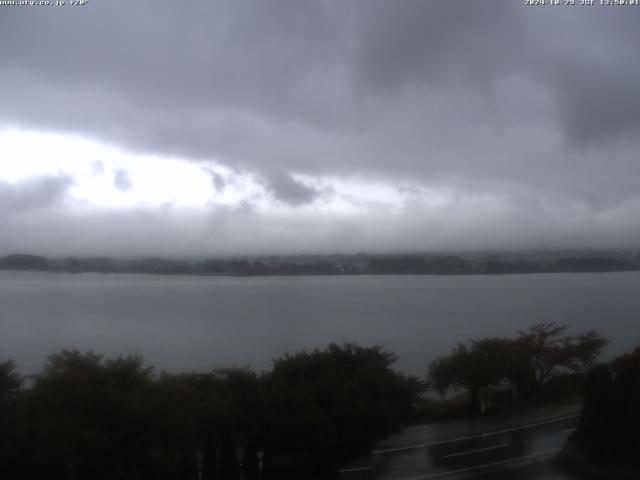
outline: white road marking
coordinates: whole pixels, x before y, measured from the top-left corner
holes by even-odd
[[[543,425],[555,423],[570,419],[579,417],[579,414],[573,414],[568,416],[534,423],[517,427],[491,432],[469,436],[461,437],[454,439],[443,441],[427,443],[395,448],[373,451],[370,455],[377,455],[402,451],[443,445],[460,441],[478,438],[483,438],[494,435],[516,431]]]
[[[498,445],[489,447],[488,447],[461,452],[447,455],[444,455],[443,458],[449,458],[461,456],[475,453],[487,451],[495,449],[503,448],[508,446],[510,445],[506,443]]]
[[[450,471],[431,474],[415,477],[405,478],[401,480],[425,480],[455,475],[499,465],[503,465],[515,462],[520,462],[524,464],[529,463],[526,461],[554,454],[559,452],[562,448],[558,448],[540,452],[538,453],[510,459],[506,460],[493,462],[475,466]]]
[[[572,432],[576,430],[576,427],[572,427],[574,428],[570,428],[562,430],[562,433],[567,433]]]
[[[373,468],[370,466],[366,466],[364,467],[356,467],[352,468],[342,469],[337,472],[341,473],[345,473],[370,470]]]

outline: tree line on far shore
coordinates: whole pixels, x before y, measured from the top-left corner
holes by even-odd
[[[596,331],[568,337],[563,326],[540,323],[514,338],[486,338],[459,345],[449,354],[432,361],[425,380],[394,371],[396,356],[380,347],[362,347],[352,343],[332,344],[324,349],[285,355],[275,360],[271,371],[260,373],[247,369],[223,369],[206,373],[156,374],[138,355],[108,359],[91,352],[65,351],[49,356],[42,372],[26,383],[11,360],[0,364],[0,478],[67,480],[97,479],[242,479],[333,478],[341,465],[368,453],[381,439],[418,420],[432,404],[424,395],[429,388],[442,392],[453,386],[468,396],[471,414],[479,414],[482,395],[512,386],[525,399],[543,395],[550,380],[568,375],[582,378],[606,342]]]
[[[0,257],[0,269],[79,273],[84,272],[111,273],[123,273],[213,275],[257,276],[280,275],[347,275],[370,274],[376,275],[393,274],[514,274],[570,272],[603,272],[640,270],[640,255],[635,253],[614,253],[607,254],[546,255],[532,258],[520,258],[503,255],[485,255],[466,258],[456,255],[323,255],[277,256],[225,258],[213,258],[198,260],[172,259],[156,257],[129,259],[117,259],[105,257],[77,257],[49,258],[37,255],[17,254]]]

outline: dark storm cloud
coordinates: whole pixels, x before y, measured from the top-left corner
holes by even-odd
[[[121,191],[125,192],[131,189],[132,185],[129,175],[127,171],[123,169],[118,169],[114,171],[114,176],[113,183],[114,187]]]
[[[69,177],[65,176],[42,176],[38,177],[34,177],[14,183],[0,181],[0,215],[15,214],[20,214],[39,209],[56,206],[64,199],[68,189],[73,183]]]
[[[530,55],[529,68],[533,71],[532,75],[545,82],[547,87],[555,92],[561,122],[569,142],[579,147],[618,140],[636,132],[640,124],[640,103],[635,85],[640,78],[640,66],[637,46],[640,41],[640,31],[637,27],[640,12],[607,8],[582,8],[584,9],[558,11],[554,16],[547,12],[535,12],[528,25],[528,38],[549,39],[549,42],[540,42]]]
[[[226,185],[226,183],[223,176],[214,172],[215,173],[211,173],[212,183],[216,189],[216,190],[221,191],[225,189]]]
[[[364,9],[364,18],[360,25],[361,33],[357,54],[358,81],[382,89],[395,89],[410,85],[418,86],[444,84],[452,82],[487,87],[488,82],[510,70],[518,63],[522,48],[517,41],[521,36],[524,19],[520,12],[521,6],[516,2],[499,0],[491,3],[457,0],[442,2],[416,1],[390,2],[382,0],[370,2],[371,8]]]
[[[295,180],[292,176],[285,172],[277,172],[270,175],[267,180],[266,186],[273,194],[276,199],[282,202],[292,205],[301,205],[310,203],[318,197],[321,192],[300,182]]]
[[[556,202],[556,212],[585,207],[587,212],[620,220],[640,194],[640,164],[638,158],[640,118],[639,8],[592,6],[534,8],[517,1],[325,0],[216,1],[162,2],[141,0],[134,2],[96,2],[84,9],[4,8],[0,17],[0,42],[16,47],[0,49],[0,123],[35,128],[78,132],[139,151],[190,157],[193,161],[216,160],[238,170],[254,172],[278,200],[302,208],[323,193],[297,181],[291,174],[342,176],[450,188],[462,195],[491,193],[526,210],[522,218],[538,217],[540,229],[551,236],[558,223],[540,219],[535,204]],[[227,184],[212,173],[214,188],[221,191]]]
[[[211,177],[211,182],[215,190],[219,192],[223,191],[227,187],[227,183],[224,176],[210,168],[206,167],[203,167],[203,171],[207,173]]]

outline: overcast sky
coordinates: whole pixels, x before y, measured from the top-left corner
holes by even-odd
[[[360,0],[150,1],[89,0],[86,6],[0,6],[0,254],[22,251],[47,254],[168,255],[214,255],[268,253],[396,252],[462,249],[636,247],[640,236],[640,6],[525,6],[523,1]]]

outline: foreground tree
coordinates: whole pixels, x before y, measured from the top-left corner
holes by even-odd
[[[17,400],[21,392],[20,389],[24,380],[16,371],[16,367],[13,361],[9,360],[0,364],[0,478],[9,478],[9,474],[11,470],[10,462],[14,461],[17,450],[16,446],[18,431],[25,429],[20,429],[17,422],[16,407]]]
[[[586,372],[596,359],[608,341],[594,331],[575,336],[563,335],[567,327],[551,323],[541,323],[531,327],[514,339],[500,338],[488,338],[471,341],[469,345],[459,344],[449,355],[441,356],[431,363],[428,374],[431,385],[443,394],[451,387],[468,390],[470,397],[470,409],[473,415],[480,412],[480,392],[482,388],[498,385],[508,381],[516,386],[521,397],[528,398],[536,393],[553,377],[560,374],[577,374]]]
[[[162,375],[153,386],[154,411],[164,419],[159,423],[162,452],[182,452],[182,457],[195,460],[202,480],[237,478],[241,465],[243,469],[243,479],[250,480],[257,476],[257,450],[264,445],[265,429],[263,419],[265,402],[262,378],[249,369],[217,369],[209,373]]]
[[[527,330],[519,332],[519,337],[511,342],[511,349],[509,362],[510,370],[508,377],[518,388],[520,395],[526,398],[536,393],[550,378],[559,373],[581,373],[587,371],[597,358],[608,341],[593,330],[577,336],[571,336],[563,335],[569,326],[552,323],[541,323],[531,327]]]
[[[64,351],[58,354],[49,356],[43,374],[36,379],[32,390],[26,398],[26,421],[32,433],[27,448],[32,457],[28,465],[32,475],[54,479],[107,478],[141,478],[142,472],[149,469],[150,462],[149,425],[154,422],[148,410],[148,388],[153,378],[150,369],[143,366],[141,358],[135,356],[103,361],[102,357],[90,352]]]
[[[16,371],[16,364],[11,360],[10,360],[0,364],[0,404],[4,403],[15,397],[18,393],[23,382],[22,378]]]
[[[487,338],[481,340],[471,341],[469,346],[458,344],[451,354],[439,357],[430,364],[429,371],[430,383],[443,395],[451,388],[467,389],[470,396],[470,410],[473,415],[481,412],[480,397],[480,390],[485,387],[498,384],[506,377],[506,370],[508,363],[509,341],[501,338]]]
[[[310,353],[302,352],[276,360],[272,372],[265,378],[268,403],[268,466],[277,479],[290,474],[295,478],[310,477],[310,471],[334,473],[342,463],[356,456],[369,452],[376,442],[406,425],[411,419],[415,405],[424,387],[418,379],[397,373],[391,367],[397,358],[380,347],[364,348],[348,342],[342,346],[331,344],[324,350],[316,350]]]
[[[378,347],[368,348],[347,344],[342,346],[332,345],[325,349],[285,356],[275,361],[273,371],[259,375],[247,369],[230,369],[194,374],[164,374],[157,376],[136,356],[106,359],[91,352],[64,351],[48,357],[43,373],[35,378],[32,387],[22,391],[12,363],[1,364],[0,377],[4,401],[0,405],[0,478],[46,478],[50,480],[179,480],[235,480],[240,477],[246,480],[296,478],[330,478],[341,464],[355,456],[368,452],[379,439],[399,429],[410,421],[423,386],[417,379],[400,374],[391,369],[396,357]]]
[[[622,355],[610,363],[593,367],[589,373],[585,398],[577,430],[569,441],[568,450],[576,450],[585,457],[588,463],[603,467],[627,467],[640,468],[640,439],[637,434],[640,429],[640,412],[637,407],[640,403],[640,346],[632,352]],[[613,473],[606,478],[616,478],[620,476]]]

